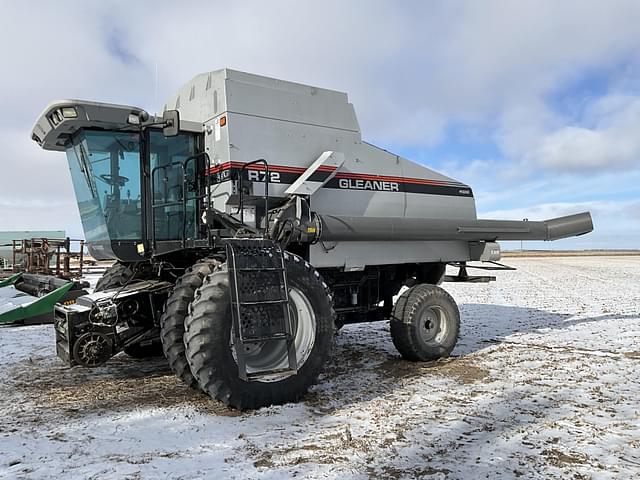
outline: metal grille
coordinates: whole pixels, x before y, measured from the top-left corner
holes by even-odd
[[[286,370],[296,372],[297,362],[293,337],[285,268],[283,254],[280,246],[269,240],[243,239],[227,240],[227,252],[234,333],[234,342],[240,378],[251,380],[276,372],[272,370],[248,373],[244,356],[245,345],[271,341],[279,341],[286,342],[289,368]]]

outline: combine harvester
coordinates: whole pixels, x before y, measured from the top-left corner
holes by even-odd
[[[467,275],[470,261],[495,262],[501,258],[498,240],[552,240],[588,233],[593,229],[589,212],[541,222],[478,220],[471,187],[363,141],[354,110],[344,93],[224,69],[196,76],[168,100],[161,119],[137,107],[75,100],[57,101],[48,106],[34,125],[32,139],[44,149],[66,152],[89,250],[96,259],[118,259],[118,263],[103,276],[93,294],[80,297],[75,305],[55,307],[57,354],[70,365],[99,366],[123,349],[136,356],[152,355],[162,349],[176,375],[232,407],[244,409],[299,400],[315,381],[330,357],[335,332],[342,324],[390,319],[392,341],[404,358],[424,362],[447,356],[457,343],[460,317],[453,298],[438,285],[444,280],[464,282],[490,281],[493,277]],[[444,276],[447,263],[460,268],[458,276]],[[410,288],[392,303],[404,285]],[[485,268],[501,268],[500,264],[488,263]]]

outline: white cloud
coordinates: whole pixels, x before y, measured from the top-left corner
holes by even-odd
[[[611,169],[615,170],[640,167],[640,137],[637,132],[640,131],[640,96],[616,94],[611,94],[587,101],[582,116],[576,124],[558,126],[560,119],[551,117],[544,120],[532,114],[523,124],[512,125],[503,139],[503,144],[510,155],[520,159],[531,167],[541,167],[556,171],[569,171],[586,173],[601,169]],[[545,131],[550,123],[557,127]]]
[[[589,175],[615,167],[621,172],[637,169],[639,98],[632,93],[637,81],[640,3],[634,0],[594,1],[472,1],[398,2],[377,0],[308,2],[286,1],[101,2],[3,3],[0,7],[0,42],[4,75],[0,76],[0,139],[3,174],[0,202],[14,201],[12,219],[29,216],[35,222],[48,221],[46,212],[27,206],[38,200],[69,205],[73,195],[63,156],[38,150],[29,139],[30,126],[47,103],[56,98],[74,97],[133,104],[155,112],[173,91],[197,73],[226,66],[346,91],[355,105],[365,139],[386,144],[427,146],[446,141],[449,126],[465,124],[495,140],[509,163],[475,159],[462,173],[470,177],[522,178],[538,170],[582,172],[591,167]],[[589,99],[578,121],[557,112],[548,97],[581,77],[586,68],[615,69],[623,62],[629,66],[615,83],[614,91],[599,99]],[[545,194],[533,181],[531,203]],[[0,229],[10,217],[0,206]],[[157,96],[154,75],[157,66],[159,77]],[[73,216],[62,207],[65,220]]]
[[[20,231],[55,230],[63,230],[72,238],[84,238],[75,198],[67,202],[7,202],[0,199],[0,230],[5,231],[16,230]]]
[[[64,154],[43,151],[34,143],[29,140],[29,130],[5,130],[0,133],[0,143],[2,147],[0,177],[0,230],[40,230],[47,229],[54,230],[65,229],[69,235],[77,236],[82,233],[76,201],[74,196],[66,159]]]
[[[537,242],[527,241],[524,248],[541,249],[605,249],[609,248],[630,249],[640,249],[640,200],[629,200],[627,201],[604,201],[547,203],[524,208],[511,209],[482,212],[480,217],[485,218],[508,219],[520,220],[526,218],[530,220],[547,220],[553,218],[587,211],[591,213],[593,219],[594,231],[586,235],[552,242]],[[520,248],[520,242],[502,242],[506,249]]]
[[[600,131],[577,127],[565,127],[544,138],[538,153],[541,165],[556,169],[583,170],[597,168],[615,168],[627,166],[640,155],[640,140],[623,136],[618,131]]]
[[[634,201],[627,202],[607,201],[594,201],[590,202],[578,202],[574,203],[570,202],[546,203],[533,206],[513,209],[496,210],[483,213],[481,216],[485,218],[508,219],[514,219],[518,220],[526,218],[530,220],[547,220],[552,218],[580,213],[585,211],[589,211],[595,216],[618,216],[624,213],[627,209],[640,206],[640,202]]]

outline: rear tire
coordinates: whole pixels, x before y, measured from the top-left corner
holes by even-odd
[[[294,313],[296,351],[300,345],[307,345],[298,355],[298,374],[285,376],[275,375],[268,378],[246,382],[239,377],[234,348],[231,343],[232,322],[229,291],[228,272],[224,265],[206,278],[201,288],[197,291],[185,324],[185,334],[186,354],[191,370],[203,391],[227,405],[240,409],[253,409],[275,404],[298,401],[315,382],[330,357],[333,344],[335,314],[329,290],[317,271],[308,263],[296,255],[284,252],[287,279],[290,290],[290,304]],[[247,366],[250,358],[258,364],[270,357],[280,359],[265,344],[257,348],[257,352],[247,354]],[[307,342],[312,336],[314,341]]]
[[[198,262],[188,269],[177,281],[166,301],[160,321],[162,348],[172,370],[181,379],[190,387],[197,388],[198,384],[191,372],[185,353],[185,343],[184,339],[185,323],[190,303],[193,301],[196,290],[200,288],[205,278],[219,266],[220,262],[212,259],[206,259]]]
[[[456,344],[459,332],[460,316],[458,308],[453,298],[443,289],[434,285],[424,284],[419,284],[404,292],[398,299],[394,307],[391,322],[391,334],[393,342],[396,348],[405,359],[412,361],[429,361],[449,356]]]

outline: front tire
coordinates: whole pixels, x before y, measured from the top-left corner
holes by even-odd
[[[404,358],[411,361],[429,361],[449,356],[456,344],[459,332],[460,316],[458,308],[453,298],[443,289],[434,285],[424,284],[419,284],[404,292],[398,299],[394,307],[391,322],[391,335],[395,347]]]
[[[228,271],[224,265],[206,278],[201,288],[197,291],[185,324],[185,336],[186,354],[191,370],[203,391],[230,406],[240,409],[253,409],[275,404],[298,401],[315,382],[330,357],[333,344],[335,315],[329,290],[319,274],[311,265],[296,255],[283,252],[288,282],[298,364],[297,374],[273,375],[249,382],[240,378],[235,357],[235,348],[232,344],[232,321],[229,290]],[[281,355],[267,341],[245,354],[247,366],[265,369],[265,365],[274,365],[284,361]]]
[[[220,262],[209,258],[198,262],[188,269],[177,281],[165,303],[163,314],[160,319],[162,348],[173,372],[188,385],[193,388],[197,388],[197,382],[192,374],[186,357],[184,337],[185,327],[185,318],[187,317],[189,305],[193,301],[196,290],[201,287],[205,278],[217,268]]]

